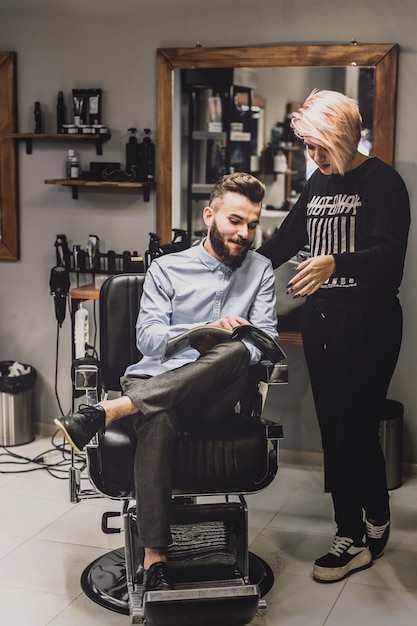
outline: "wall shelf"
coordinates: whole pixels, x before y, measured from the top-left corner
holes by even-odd
[[[144,201],[148,203],[150,195],[150,190],[155,187],[155,182],[131,182],[109,181],[99,181],[76,179],[46,179],[43,183],[71,187],[73,199],[78,199],[78,193],[79,187],[90,188],[101,188],[134,189],[143,191]]]
[[[33,133],[12,133],[7,135],[7,138],[18,140],[22,140],[26,142],[26,154],[32,154],[32,147],[33,141],[47,141],[70,142],[74,141],[95,142],[96,146],[96,155],[102,155],[102,144],[110,139],[111,135],[110,133],[102,134],[73,134]]]

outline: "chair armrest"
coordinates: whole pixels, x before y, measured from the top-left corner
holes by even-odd
[[[288,384],[288,365],[283,363],[277,363],[273,365],[272,371],[268,370],[269,375],[269,379],[266,381],[268,385]]]
[[[261,418],[261,422],[265,427],[265,435],[268,440],[274,440],[283,439],[284,437],[283,429],[282,425],[267,419]]]
[[[258,364],[251,366],[249,375],[251,380],[256,380],[259,382],[264,382],[269,385],[276,384],[283,384],[288,383],[288,365],[283,363],[278,363],[274,364],[268,360],[261,360]]]

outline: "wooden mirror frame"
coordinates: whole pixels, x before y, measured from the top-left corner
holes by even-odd
[[[17,156],[16,143],[8,135],[16,131],[17,121],[16,76],[16,52],[0,52],[0,213],[1,227],[0,250],[0,260],[19,260],[18,194],[17,165]]]
[[[396,95],[398,60],[399,48],[397,44],[353,44],[347,45],[308,45],[207,48],[202,47],[188,48],[162,48],[157,50],[157,139],[156,162],[157,197],[157,219],[156,228],[163,244],[170,241],[172,232],[172,113],[173,70],[185,68],[269,67],[328,66],[373,66],[375,70],[375,85],[373,115],[373,145],[372,154],[392,165],[394,158]]]

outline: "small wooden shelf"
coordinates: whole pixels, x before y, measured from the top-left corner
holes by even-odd
[[[279,343],[285,345],[297,345],[302,346],[303,344],[301,334],[299,331],[280,331],[279,334]]]
[[[94,283],[90,283],[82,286],[76,287],[71,288],[70,293],[70,298],[77,300],[99,300],[100,288],[96,287]]]
[[[99,188],[134,189],[143,190],[144,199],[145,203],[149,201],[151,187],[154,188],[156,182],[132,182],[110,181],[99,181],[76,179],[46,179],[43,183],[71,187],[72,189],[72,195],[73,199],[78,199],[78,191],[79,187],[92,188]]]
[[[7,135],[7,138],[18,140],[22,140],[26,142],[26,154],[32,154],[32,145],[33,141],[52,141],[65,142],[80,141],[95,142],[96,146],[96,155],[102,155],[102,143],[109,140],[111,136],[110,133],[102,134],[80,133],[76,134],[40,133],[12,133]]]

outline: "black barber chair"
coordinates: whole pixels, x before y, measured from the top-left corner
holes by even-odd
[[[124,547],[106,554],[89,565],[83,573],[81,583],[85,594],[100,605],[120,613],[129,614],[133,624],[144,623],[148,626],[178,625],[221,626],[236,626],[248,624],[257,612],[266,608],[264,597],[273,584],[272,571],[266,563],[248,551],[248,515],[244,494],[260,491],[273,480],[278,468],[278,440],[283,437],[281,425],[264,422],[260,417],[268,384],[278,371],[287,368],[263,362],[251,369],[250,384],[237,412],[227,428],[208,437],[191,432],[178,432],[178,462],[175,475],[172,514],[173,543],[168,554],[175,584],[173,591],[143,593],[142,581],[141,550],[137,547],[136,512],[134,497],[133,462],[135,447],[135,436],[126,417],[109,427],[104,434],[94,438],[86,448],[86,453],[90,479],[98,491],[110,498],[123,500]],[[120,392],[119,380],[126,367],[141,357],[136,348],[135,326],[144,279],[142,275],[125,274],[111,277],[103,284],[100,294],[100,360],[99,375],[104,393]],[[94,391],[99,385],[91,385],[91,373],[84,375],[82,364],[74,378],[86,381],[87,401],[95,403]],[[103,515],[102,530],[108,533],[121,531],[113,526],[115,513],[108,513]]]

